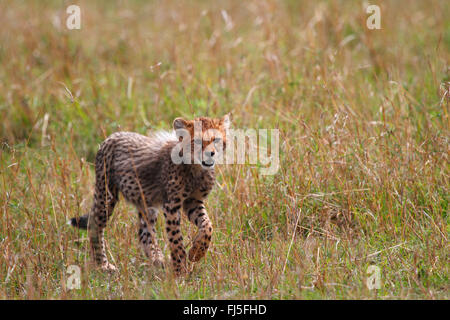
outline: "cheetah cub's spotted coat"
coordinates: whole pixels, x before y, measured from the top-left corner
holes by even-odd
[[[164,132],[156,133],[149,137],[129,132],[118,132],[111,135],[102,143],[96,156],[95,167],[96,177],[94,201],[91,211],[82,217],[71,218],[70,223],[74,226],[88,229],[92,254],[95,261],[102,269],[110,271],[116,269],[106,258],[103,232],[118,200],[119,192],[123,194],[124,198],[135,205],[139,214],[139,241],[145,253],[154,265],[164,265],[162,250],[157,246],[155,224],[157,218],[158,208],[162,208],[165,219],[165,228],[168,236],[174,272],[178,275],[186,272],[186,254],[180,228],[181,210],[191,222],[197,226],[198,232],[194,238],[192,247],[189,252],[189,259],[196,262],[205,255],[211,241],[212,225],[206,211],[204,202],[215,182],[214,162],[218,152],[226,148],[226,133],[229,127],[229,116],[218,119],[214,119],[202,117],[189,121],[179,118],[175,119],[173,125],[175,130],[183,129],[190,134],[190,139],[186,139],[173,133]],[[192,150],[191,164],[187,161],[177,164],[172,160],[172,149],[180,142]],[[198,128],[201,123],[201,137],[194,135],[194,127]],[[201,162],[193,160],[200,155]],[[197,154],[193,150],[197,143]],[[219,133],[214,135],[209,132]],[[220,143],[222,148],[217,148]]]

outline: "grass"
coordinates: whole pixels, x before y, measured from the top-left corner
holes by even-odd
[[[80,1],[82,30],[65,29],[66,7],[72,3],[56,1],[7,1],[0,2],[0,116],[2,124],[0,131],[0,298],[7,299],[449,299],[449,136],[450,26],[448,1],[374,1],[381,6],[381,30],[367,30],[365,21],[368,16],[361,1],[171,1]],[[98,145],[108,135],[121,129],[145,134],[148,130],[169,129],[174,117],[219,116],[232,111],[234,128],[280,129],[280,169],[275,176],[262,176],[255,165],[231,165],[219,167],[217,185],[206,205],[215,229],[211,248],[205,259],[195,265],[189,278],[175,281],[169,272],[149,268],[137,241],[137,215],[133,208],[121,200],[106,231],[108,254],[120,271],[113,275],[103,274],[90,265],[87,235],[64,224],[68,218],[86,213],[90,209],[94,181],[93,162]],[[73,264],[81,267],[82,289],[66,289],[67,267]],[[380,267],[382,287],[376,291],[366,288],[367,270],[371,264]],[[183,231],[188,248],[196,230],[183,218]],[[162,248],[168,254],[160,216],[158,232]]]

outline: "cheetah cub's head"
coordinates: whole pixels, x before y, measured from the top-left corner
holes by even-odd
[[[183,152],[189,157],[188,161],[182,160],[186,163],[201,164],[202,168],[207,169],[213,169],[217,159],[222,156],[226,146],[226,139],[228,130],[230,126],[230,117],[228,114],[221,118],[216,118],[200,117],[193,120],[187,120],[180,118],[176,118],[173,123],[173,127],[176,132],[180,142],[183,144]]]

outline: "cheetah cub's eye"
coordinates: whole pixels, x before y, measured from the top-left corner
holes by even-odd
[[[222,139],[220,138],[215,138],[214,140],[214,144],[217,146],[222,144]]]

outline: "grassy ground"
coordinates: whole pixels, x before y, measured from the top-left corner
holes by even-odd
[[[48,1],[0,1],[0,143],[0,297],[8,299],[36,298],[139,299],[207,298],[280,299],[423,299],[449,298],[449,114],[450,3],[446,1],[374,1],[381,6],[381,30],[367,30],[365,7],[361,1],[170,1],[80,1],[82,30],[66,30],[66,7],[72,2]],[[177,281],[164,271],[149,269],[137,241],[137,213],[122,200],[106,232],[108,254],[120,271],[111,276],[90,267],[87,234],[65,225],[67,218],[86,213],[90,208],[94,182],[93,161],[99,144],[108,134],[122,129],[144,133],[152,129],[169,129],[174,117],[219,116],[232,111],[234,128],[280,129],[280,169],[275,176],[262,176],[255,165],[229,165],[218,168],[218,183],[206,206],[216,231],[207,258],[194,265],[190,277]],[[81,267],[81,290],[66,289],[67,267],[74,264]],[[381,271],[381,289],[369,290],[366,285],[368,266],[377,265]],[[183,218],[184,241],[189,248],[195,229]],[[168,253],[160,218],[158,231],[162,248]]]

